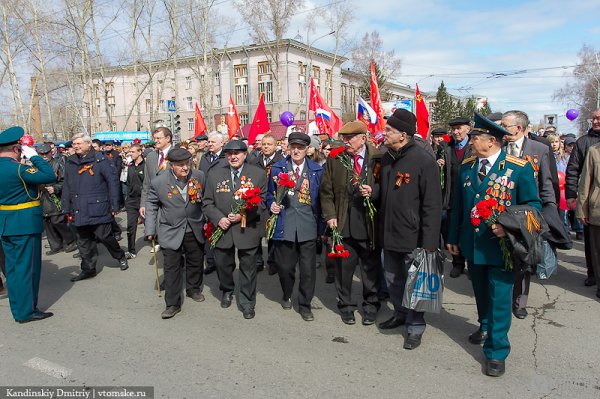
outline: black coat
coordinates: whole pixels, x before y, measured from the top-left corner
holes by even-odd
[[[451,140],[446,150],[446,159],[450,161],[450,184],[454,184],[451,182],[457,182],[458,180],[459,170],[463,160],[469,158],[471,155],[471,148],[469,144],[466,145],[463,152],[462,157],[459,158],[456,153],[455,146],[456,144],[454,140]],[[451,187],[449,194],[448,203],[449,207],[451,207],[453,203],[453,197],[454,189]]]
[[[202,157],[200,161],[200,165],[199,169],[207,176],[208,176],[209,171],[217,166],[220,166],[224,167],[228,165],[225,155],[227,154],[222,150],[218,157],[215,161],[211,163],[210,158],[210,152],[206,152]]]
[[[63,211],[73,217],[73,225],[78,226],[93,225],[105,223],[110,223],[113,219],[111,212],[117,212],[119,208],[120,194],[118,173],[110,159],[105,154],[97,152],[92,149],[87,155],[81,158],[76,154],[67,158],[65,166],[65,179],[63,185],[62,197]]]
[[[413,139],[398,152],[389,151],[383,155],[381,163],[380,201],[379,218],[379,240],[383,249],[399,252],[411,252],[416,248],[437,248],[439,244],[442,204],[439,171],[436,161],[425,150],[414,143]]]
[[[600,133],[590,129],[587,134],[577,139],[575,146],[570,156],[566,171],[566,180],[565,197],[568,199],[577,198],[578,186],[579,179],[589,147],[600,142]]]
[[[61,198],[62,188],[64,179],[65,161],[63,157],[58,158],[52,158],[49,163],[53,170],[56,177],[56,182],[45,186],[46,187],[54,187],[54,197],[42,188],[41,200],[42,210],[45,217],[61,215],[62,213],[62,204],[60,210],[52,198],[60,202]]]

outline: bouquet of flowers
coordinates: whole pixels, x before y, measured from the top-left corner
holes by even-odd
[[[282,172],[273,177],[274,182],[276,186],[275,203],[280,206],[281,205],[286,194],[295,188],[296,182],[290,174]],[[275,229],[279,214],[273,214],[268,218],[266,225],[266,235],[267,241],[273,237]]]
[[[504,211],[505,207],[499,204],[497,198],[489,198],[479,202],[472,208],[470,216],[471,224],[476,227],[480,225],[482,221],[486,223],[486,225],[490,226],[497,223],[500,213]],[[506,236],[505,237],[500,238],[500,245],[505,266],[505,270],[512,271],[514,266],[510,247],[510,243]]]
[[[345,147],[338,147],[331,150],[329,154],[330,158],[338,159],[344,167],[353,174],[353,185],[356,186],[364,185],[366,183],[365,179],[360,177],[354,170],[353,163],[345,150]],[[370,197],[364,197],[364,206],[366,207],[369,218],[372,222],[374,220],[374,216],[376,212],[376,208],[374,206]]]
[[[327,255],[328,258],[348,258],[350,255],[349,251],[344,248],[342,236],[336,226],[331,228],[332,232],[332,249]]]
[[[260,197],[261,189],[257,187],[249,187],[243,184],[237,192],[233,195],[237,203],[232,208],[232,214],[240,214],[242,217],[240,224],[241,229],[246,227],[246,212],[251,210],[260,204],[262,200]],[[224,234],[224,230],[219,226],[210,236],[210,242],[211,248],[214,248],[219,240]]]

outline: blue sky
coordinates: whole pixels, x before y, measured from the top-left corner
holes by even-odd
[[[412,85],[418,82],[422,91],[435,92],[442,79],[453,95],[486,95],[493,110],[500,111],[519,109],[527,112],[534,123],[540,122],[544,114],[559,114],[559,130],[567,132],[576,130],[576,126],[563,116],[572,105],[552,101],[553,92],[568,81],[571,68],[541,69],[575,65],[578,60],[577,54],[584,43],[600,48],[600,0],[584,0],[569,2],[555,0],[533,1],[504,1],[500,2],[423,0],[415,1],[391,0],[375,0],[369,1],[347,0],[356,10],[353,32],[358,40],[366,32],[376,30],[380,32],[386,50],[394,49],[403,62],[402,70],[395,80]],[[294,21],[288,33],[289,38],[295,36],[297,30],[305,31],[300,21]],[[517,74],[501,77],[491,77],[494,71],[524,71]],[[307,8],[325,4],[325,0],[313,0],[306,3]],[[328,32],[328,27],[319,25],[313,37]],[[333,46],[330,39],[319,40],[319,47]],[[490,72],[487,74],[467,74],[473,72]]]

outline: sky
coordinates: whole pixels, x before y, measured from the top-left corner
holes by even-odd
[[[528,113],[532,122],[537,123],[547,114],[558,114],[558,129],[564,133],[577,131],[576,123],[567,120],[564,113],[575,105],[553,101],[553,93],[567,83],[573,67],[578,61],[577,55],[583,44],[600,48],[600,0],[580,0],[576,3],[554,0],[532,1],[450,1],[428,0],[411,1],[399,0],[342,0],[349,2],[355,10],[355,19],[351,30],[357,41],[367,32],[378,30],[383,40],[385,50],[394,50],[402,61],[401,73],[394,80],[413,86],[418,83],[421,91],[435,93],[442,80],[452,95],[463,96],[477,95],[487,97],[493,111],[521,110]],[[304,38],[306,29],[300,19],[301,15],[288,28],[287,37],[293,37],[299,32]],[[315,43],[316,48],[331,49],[333,45],[331,38],[327,37]],[[317,37],[332,29],[319,22],[316,31],[310,37]],[[306,2],[305,9],[326,4],[326,0],[314,0]]]

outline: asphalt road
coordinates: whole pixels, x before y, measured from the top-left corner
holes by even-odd
[[[467,336],[477,329],[476,312],[470,282],[465,274],[457,279],[446,278],[443,312],[426,316],[429,324],[420,347],[412,351],[403,350],[403,328],[385,332],[374,326],[362,326],[358,313],[356,326],[342,324],[337,312],[334,286],[324,284],[325,270],[319,268],[313,322],[304,322],[299,315],[295,298],[293,310],[283,310],[279,304],[281,293],[277,276],[259,275],[256,318],[245,321],[236,306],[222,310],[216,272],[205,278],[205,301],[201,303],[185,300],[181,313],[169,320],[160,320],[165,301],[154,291],[155,271],[148,245],[141,249],[137,258],[130,261],[130,269],[123,272],[103,247],[99,258],[100,272],[96,278],[76,283],[68,280],[79,271],[78,259],[63,253],[43,258],[43,272],[39,307],[54,312],[55,316],[44,321],[19,325],[12,320],[6,299],[0,300],[0,385],[85,386],[153,386],[156,398],[320,398],[356,397],[439,398],[600,398],[600,304],[595,295],[595,287],[583,287],[585,272],[582,242],[576,242],[574,249],[560,252],[559,274],[544,282],[532,281],[528,318],[523,320],[513,319],[510,335],[512,351],[507,361],[507,372],[502,378],[487,377],[482,372],[483,356],[480,347],[468,343]],[[391,316],[391,304],[386,302],[378,316],[378,323]],[[354,294],[360,304],[360,284],[355,277]]]

